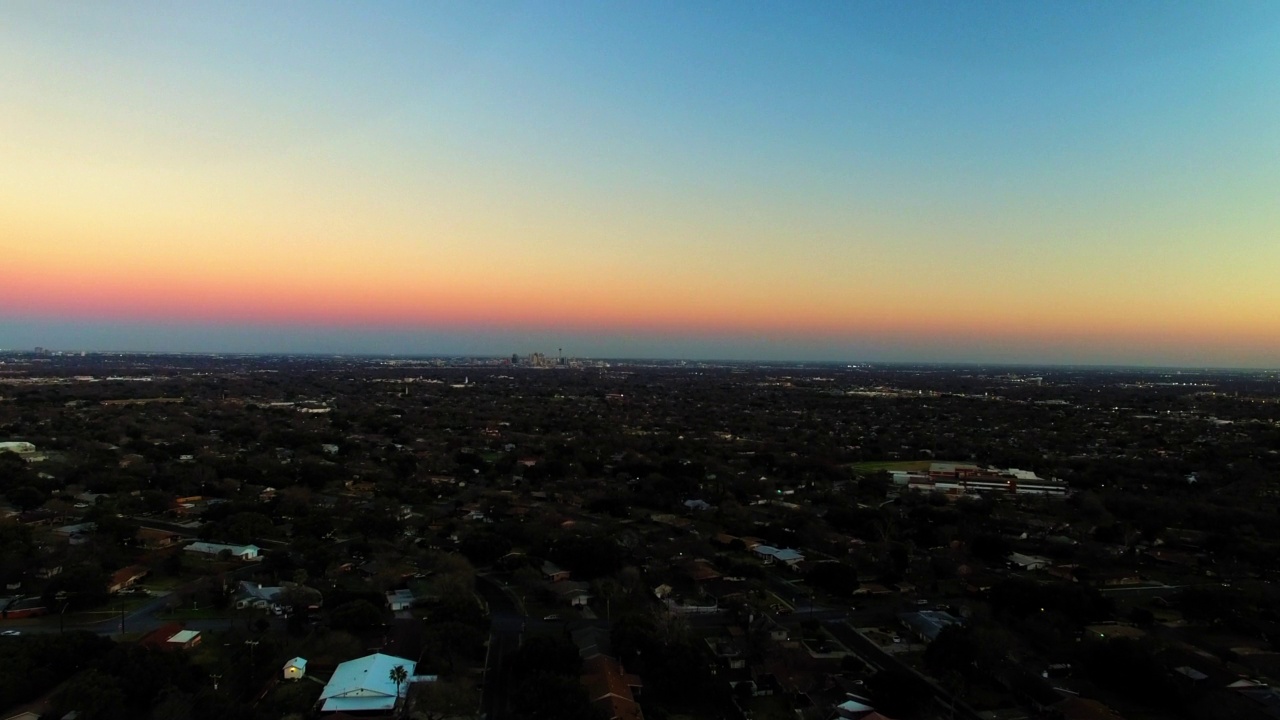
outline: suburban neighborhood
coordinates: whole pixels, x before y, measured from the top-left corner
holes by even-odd
[[[1268,718],[1280,707],[1276,574],[1280,389],[1273,374],[1168,378],[1146,373],[821,366],[798,367],[493,360],[9,354],[0,357],[0,698],[0,718],[473,718],[909,720],[939,718]]]

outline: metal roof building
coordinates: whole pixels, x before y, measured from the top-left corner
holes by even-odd
[[[416,665],[415,661],[378,653],[339,664],[320,696],[322,712],[353,712],[390,711],[395,708],[399,695],[408,689],[408,679],[398,687],[389,675],[395,666],[403,666],[408,677],[413,677]]]

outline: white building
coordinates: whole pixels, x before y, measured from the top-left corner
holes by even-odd
[[[17,455],[26,462],[30,463],[42,461],[47,457],[45,453],[38,452],[36,446],[28,442],[14,441],[0,442],[0,453],[11,452]]]
[[[412,590],[406,589],[401,589],[386,593],[386,598],[389,608],[392,612],[396,612],[410,610],[415,602],[415,598]]]
[[[767,564],[771,564],[777,562],[792,566],[796,565],[804,560],[803,554],[793,549],[779,548],[761,544],[754,547],[751,551],[754,553]]]
[[[232,557],[246,561],[259,559],[260,548],[254,545],[238,545],[204,542],[194,542],[186,547],[185,551],[216,556],[224,550],[229,551]]]
[[[320,696],[322,712],[390,712],[395,708],[399,697],[405,693],[417,664],[411,660],[378,653],[339,664]],[[406,672],[406,681],[398,686],[391,678],[391,671],[398,666],[403,666]]]
[[[284,587],[265,587],[258,583],[247,581],[241,581],[237,589],[237,596],[235,600],[236,609],[254,608],[259,609],[266,609],[277,603],[281,595],[284,591]]]
[[[201,640],[201,635],[199,631],[189,630],[182,630],[169,637],[166,642],[170,646],[185,649],[190,649],[200,644]]]
[[[304,658],[296,657],[287,662],[283,668],[283,678],[287,680],[298,680],[305,676],[307,662]]]
[[[1007,562],[1025,571],[1033,571],[1046,568],[1051,565],[1051,561],[1047,558],[1015,552],[1013,552],[1006,557]]]

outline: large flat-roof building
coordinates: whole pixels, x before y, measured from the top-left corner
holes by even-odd
[[[1041,478],[1031,471],[1016,469],[1003,469],[987,468],[976,465],[948,463],[933,463],[927,472],[893,472],[894,483],[927,492],[941,492],[951,495],[962,495],[970,492],[1048,495],[1053,496],[1066,496],[1069,492],[1068,485],[1062,481],[1050,478]]]
[[[413,660],[377,653],[339,664],[320,695],[322,712],[347,712],[351,713],[390,712],[395,708],[400,696],[406,692],[409,684],[408,680],[398,686],[391,678],[391,671],[398,666],[404,666],[407,678],[413,677],[416,664]]]

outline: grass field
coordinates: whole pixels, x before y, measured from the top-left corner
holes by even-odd
[[[126,599],[113,597],[109,602],[93,610],[67,612],[62,622],[67,625],[94,623],[117,618],[122,614],[128,615],[151,601],[149,597],[130,597]]]
[[[163,611],[157,614],[157,618],[165,621],[178,620],[219,619],[242,617],[243,613],[230,608],[220,610],[212,607],[199,608],[185,607],[179,609]]]

